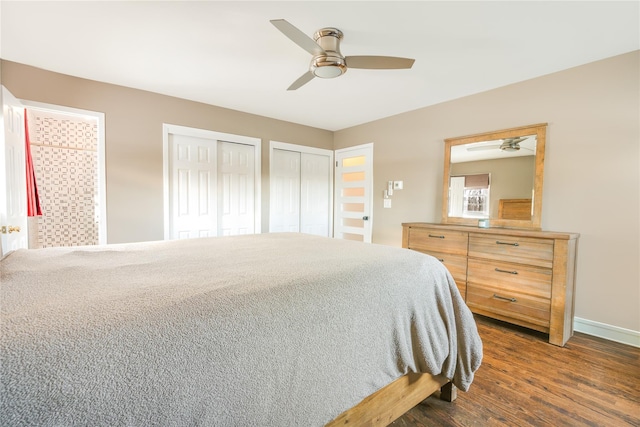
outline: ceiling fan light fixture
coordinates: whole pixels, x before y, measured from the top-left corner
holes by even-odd
[[[345,73],[347,69],[344,58],[332,56],[318,56],[313,58],[310,66],[310,70],[316,77],[323,78],[335,78]]]
[[[520,150],[520,146],[516,144],[517,145],[503,145],[499,148],[503,151],[513,152],[518,151]]]

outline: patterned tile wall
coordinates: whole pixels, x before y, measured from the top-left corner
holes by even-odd
[[[77,246],[98,244],[99,220],[97,166],[97,121],[72,115],[60,115],[38,110],[28,110],[28,119],[31,150],[43,214],[38,220],[38,247],[67,246]]]

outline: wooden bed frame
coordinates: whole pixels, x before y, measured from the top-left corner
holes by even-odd
[[[380,427],[387,426],[415,406],[440,389],[440,399],[450,402],[456,399],[457,390],[453,384],[446,378],[440,375],[420,374],[411,373],[403,376],[364,399],[356,406],[344,412],[324,427],[353,426],[361,426]]]
[[[530,220],[532,213],[531,214],[532,199],[499,199],[499,206],[498,217],[501,219],[526,220]]]

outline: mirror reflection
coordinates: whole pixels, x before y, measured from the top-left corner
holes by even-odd
[[[546,123],[538,124],[460,137],[445,139],[442,220],[444,224],[451,224],[514,228],[541,229],[542,197],[546,132]]]
[[[532,215],[532,204],[535,176],[536,134],[496,140],[488,140],[452,146],[450,156],[449,201],[448,212],[450,217],[481,219],[496,218],[503,219],[530,220]]]

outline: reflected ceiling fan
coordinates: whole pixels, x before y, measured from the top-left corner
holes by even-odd
[[[348,68],[371,69],[407,69],[411,68],[415,60],[408,58],[381,56],[343,56],[340,51],[340,41],[343,37],[343,33],[339,29],[330,27],[321,29],[315,32],[312,39],[287,21],[283,19],[270,20],[274,26],[295,43],[313,55],[308,71],[291,84],[287,90],[296,90],[316,77],[325,78],[333,78],[344,74]]]
[[[518,151],[522,148],[530,151],[534,151],[529,148],[520,146],[520,142],[521,142],[527,139],[527,137],[517,137],[513,138],[507,138],[502,140],[502,143],[498,144],[484,145],[478,145],[472,146],[467,148],[467,151],[478,151],[495,149],[499,149],[503,151],[509,151],[511,152]]]

